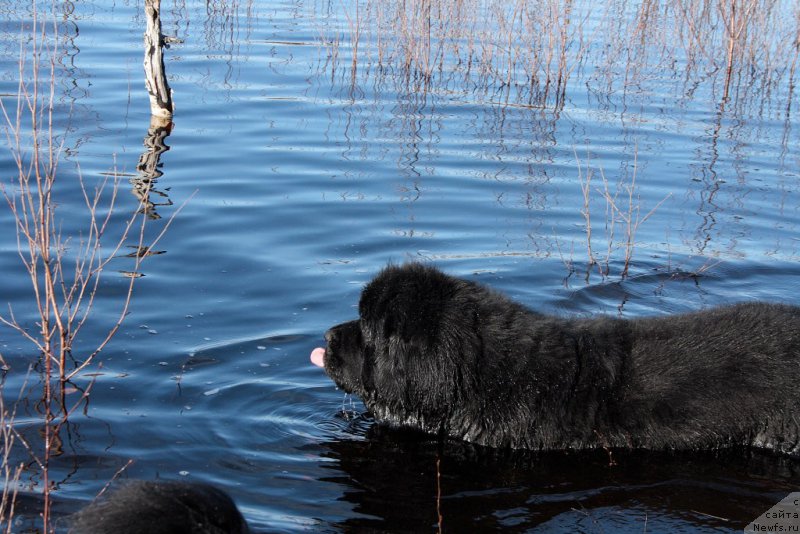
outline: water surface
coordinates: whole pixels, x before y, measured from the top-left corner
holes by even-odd
[[[149,240],[171,224],[143,265],[127,318],[114,340],[73,385],[90,389],[89,402],[60,430],[58,454],[51,464],[58,516],[76,510],[116,476],[210,481],[230,492],[257,531],[474,530],[593,532],[735,532],[797,488],[800,477],[796,463],[759,454],[617,455],[613,467],[605,453],[542,455],[497,453],[376,427],[357,398],[346,397],[307,358],[329,326],[353,318],[360,289],[385,263],[412,260],[432,262],[449,272],[485,283],[540,311],[566,315],[660,316],[749,299],[800,304],[800,227],[798,105],[779,32],[796,30],[796,6],[779,1],[777,17],[762,28],[779,60],[739,70],[725,99],[717,33],[710,34],[704,55],[688,41],[655,39],[671,20],[651,19],[648,39],[628,33],[642,12],[621,2],[590,10],[580,3],[567,30],[570,73],[560,91],[532,90],[524,66],[535,43],[518,42],[511,71],[496,46],[493,70],[466,69],[470,36],[447,33],[458,18],[433,18],[431,36],[451,35],[429,72],[400,62],[403,34],[375,31],[384,21],[373,2],[364,2],[356,71],[352,70],[352,26],[340,3],[288,1],[265,3],[163,2],[164,31],[179,39],[164,54],[177,108],[150,196]],[[138,204],[135,192],[147,177],[137,168],[148,138],[149,108],[141,73],[142,2],[101,1],[59,5],[55,130],[63,145],[56,193],[62,232],[78,242],[87,229],[79,178],[91,189],[116,171],[119,191],[106,248]],[[20,335],[4,325],[0,330],[0,353],[9,366],[2,393],[9,404],[24,386],[15,426],[30,442],[39,439],[39,367],[28,373],[37,353]],[[0,212],[0,294],[22,324],[36,330],[30,281],[20,262],[12,215],[4,208]],[[120,311],[133,262],[125,248],[109,265],[75,352],[77,358],[99,342]],[[20,26],[33,20],[29,4],[13,1],[0,11],[0,93],[7,108],[16,101]],[[36,522],[40,476],[23,447],[11,453],[24,462],[19,532]],[[17,170],[10,154],[1,152],[0,167],[7,189]],[[498,25],[497,3],[486,1],[487,21]],[[473,42],[489,42],[485,27],[476,25]],[[630,233],[625,218],[641,223]]]

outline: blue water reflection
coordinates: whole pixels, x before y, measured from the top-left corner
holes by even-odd
[[[142,16],[139,3],[102,1],[60,6],[54,131],[63,145],[56,193],[62,233],[78,241],[87,228],[79,176],[90,190],[109,176],[119,176],[119,191],[109,227],[108,247],[150,187],[146,241],[167,230],[143,265],[125,323],[94,365],[75,378],[72,399],[89,389],[89,403],[64,426],[50,475],[56,486],[56,515],[74,511],[114,478],[184,478],[215,483],[231,493],[254,528],[269,531],[445,530],[666,531],[737,531],[800,483],[795,463],[759,455],[631,455],[610,468],[603,453],[574,456],[494,454],[375,427],[358,399],[347,397],[307,360],[328,326],[355,317],[359,290],[386,262],[432,261],[451,273],[489,284],[544,312],[581,315],[604,313],[630,317],[681,312],[745,299],[800,303],[800,205],[798,109],[785,69],[754,81],[743,68],[726,100],[719,61],[658,38],[668,20],[654,19],[640,45],[626,31],[636,19],[623,2],[586,12],[588,2],[575,7],[587,47],[578,61],[578,40],[568,48],[571,76],[544,97],[544,85],[524,85],[522,62],[511,85],[502,84],[502,62],[492,71],[466,73],[469,43],[460,33],[441,58],[442,69],[421,77],[388,55],[379,63],[378,32],[362,34],[360,63],[353,72],[345,3],[284,1],[270,3],[164,2],[164,31],[179,39],[165,53],[177,110],[171,130],[153,132],[141,72]],[[16,428],[26,439],[37,440],[41,420],[35,351],[11,328],[0,327],[0,354],[10,367],[2,391],[7,403],[28,391],[17,410]],[[134,262],[128,240],[107,269],[75,352],[77,357],[102,339],[120,312]],[[20,264],[11,212],[0,208],[0,310],[10,304],[19,323],[36,329],[29,277]],[[5,106],[15,106],[19,28],[32,17],[28,3],[12,2],[0,11],[0,92]],[[22,448],[24,489],[38,489],[42,479]],[[40,501],[27,492],[18,514],[34,523]],[[3,149],[0,159],[4,185],[17,173],[10,153]],[[150,168],[141,159],[154,150],[154,136],[163,144]],[[640,222],[628,244],[625,216]],[[624,43],[599,37],[605,23]],[[775,9],[793,14],[791,2],[777,2]]]

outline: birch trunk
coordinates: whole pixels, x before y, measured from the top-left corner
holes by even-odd
[[[163,57],[163,37],[161,32],[160,9],[160,0],[145,0],[146,30],[144,37],[145,51],[144,65],[146,86],[150,99],[151,115],[165,119],[171,118],[174,108],[172,97],[172,92],[168,84],[165,73]]]

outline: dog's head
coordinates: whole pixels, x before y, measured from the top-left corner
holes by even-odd
[[[477,309],[462,289],[473,284],[448,276],[433,268],[417,264],[387,267],[364,288],[359,304],[359,319],[335,326],[326,333],[327,347],[313,351],[311,360],[324,369],[337,385],[346,391],[359,395],[377,419],[396,424],[408,424],[435,432],[441,429],[452,411],[457,406],[469,380],[465,373],[474,368],[474,363],[465,361],[476,356],[482,348],[476,333]]]

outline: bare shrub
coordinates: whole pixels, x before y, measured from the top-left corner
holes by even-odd
[[[59,160],[64,141],[54,130],[56,71],[59,58],[59,37],[55,14],[49,23],[41,19],[34,4],[30,31],[21,35],[17,95],[0,99],[0,109],[5,120],[5,140],[16,166],[16,177],[0,187],[15,224],[20,261],[30,280],[31,296],[35,312],[35,325],[17,317],[11,304],[0,316],[0,323],[18,332],[38,353],[37,369],[42,386],[41,401],[37,404],[42,414],[41,444],[26,442],[14,428],[14,414],[0,404],[3,426],[0,437],[3,441],[3,472],[6,482],[0,514],[0,521],[10,531],[16,484],[22,470],[9,463],[14,446],[20,443],[39,471],[44,504],[41,516],[45,533],[52,530],[50,514],[52,484],[49,478],[50,459],[58,447],[60,431],[70,417],[88,399],[92,384],[81,389],[77,400],[67,403],[68,383],[90,366],[116,333],[128,313],[134,285],[147,252],[127,255],[132,264],[118,312],[107,331],[93,341],[81,342],[81,348],[76,348],[76,341],[90,320],[104,271],[126,243],[138,251],[149,251],[167,230],[169,221],[151,243],[145,241],[145,224],[148,219],[147,199],[152,180],[146,182],[145,191],[138,191],[140,202],[121,226],[112,222],[112,215],[117,209],[118,179],[102,179],[91,189],[79,173],[77,181],[86,219],[81,230],[74,235],[62,234],[62,219],[57,212]]]
[[[584,200],[581,212],[584,219],[584,224],[588,263],[590,267],[596,265],[604,277],[609,275],[610,265],[617,250],[622,250],[623,254],[620,277],[625,278],[629,273],[637,243],[636,236],[639,229],[672,194],[667,195],[643,215],[643,211],[636,181],[638,169],[638,153],[634,153],[634,157],[629,174],[625,171],[612,188],[602,168],[598,169],[603,187],[592,188],[593,170],[587,163],[583,171],[578,160],[578,177]],[[593,248],[593,234],[591,210],[592,200],[596,194],[605,201],[605,210],[603,218],[606,246],[605,258],[598,259]],[[617,230],[621,230],[621,237],[617,237]]]
[[[410,2],[359,1],[337,4],[321,18],[314,12],[327,55],[322,67],[333,74],[344,65],[351,86],[375,76],[420,92],[452,91],[454,83],[466,94],[492,103],[562,110],[575,72],[590,64],[596,68],[582,70],[591,91],[628,93],[631,87],[642,87],[648,82],[674,84],[680,98],[694,96],[697,86],[705,85],[724,105],[735,93],[737,99],[754,105],[778,92],[785,98],[787,93],[775,89],[789,87],[789,102],[793,88],[800,22],[782,0],[647,0],[634,4],[627,2],[576,2],[572,0],[426,0]],[[344,44],[349,43],[349,62],[341,60]]]

